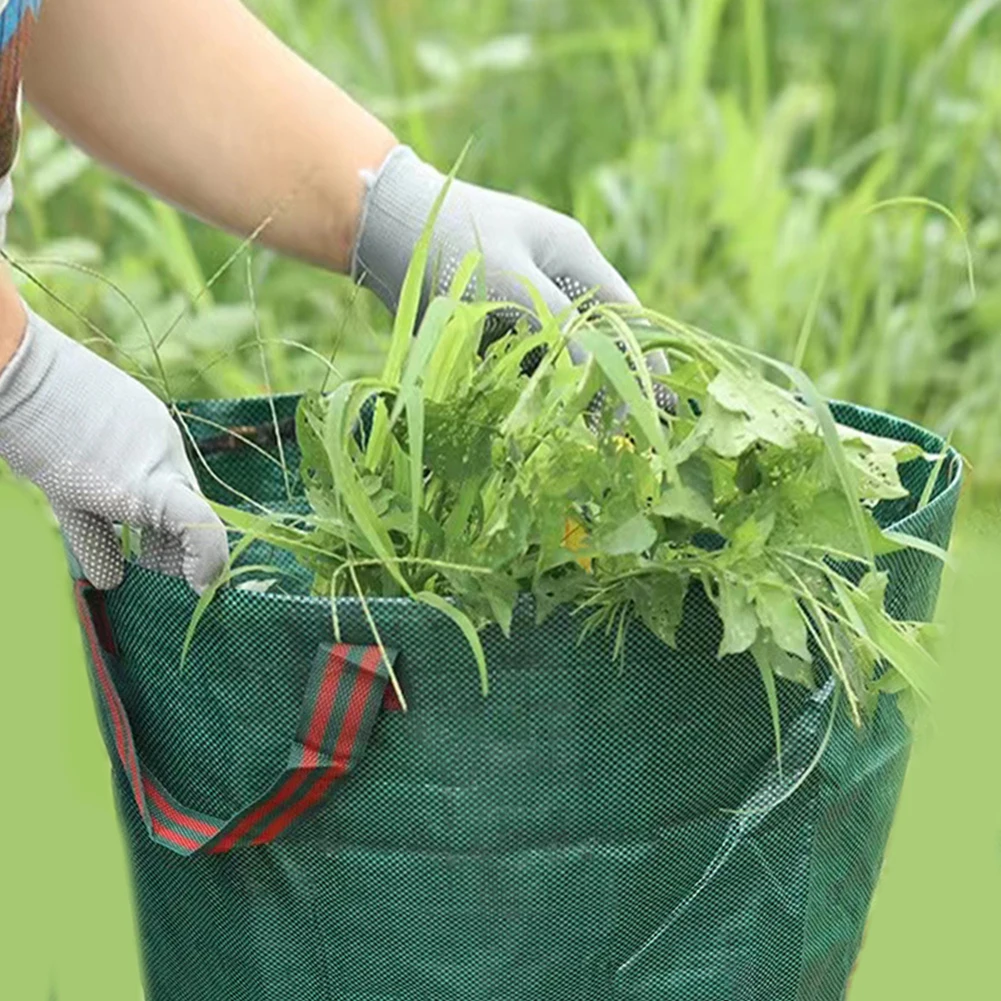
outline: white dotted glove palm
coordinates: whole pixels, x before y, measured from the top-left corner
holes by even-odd
[[[28,310],[28,329],[16,354],[0,374],[0,455],[16,473],[35,483],[46,494],[71,549],[85,575],[97,588],[115,588],[122,580],[125,564],[114,524],[127,524],[142,530],[142,564],[184,578],[200,593],[220,575],[228,559],[226,531],[200,492],[185,452],[181,433],[164,404],[136,380],[67,337]]]

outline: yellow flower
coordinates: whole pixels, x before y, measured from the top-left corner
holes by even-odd
[[[564,536],[562,542],[563,547],[573,552],[581,549],[585,546],[587,539],[587,533],[583,524],[571,516],[567,516],[565,520]],[[581,557],[576,561],[588,572],[592,572],[592,559],[588,557]]]

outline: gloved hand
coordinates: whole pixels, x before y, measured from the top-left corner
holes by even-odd
[[[142,564],[184,578],[199,593],[217,579],[228,561],[226,531],[200,492],[186,455],[181,434],[164,404],[138,382],[28,311],[28,329],[15,355],[0,373],[0,455],[16,473],[34,482],[47,495],[69,545],[90,582],[101,589],[117,587],[123,577],[124,559],[113,525],[117,522],[142,529]]]
[[[602,255],[583,226],[575,220],[528,200],[453,180],[433,230],[420,313],[434,295],[446,293],[462,261],[472,250],[482,250],[487,299],[517,303],[531,310],[531,299],[522,279],[527,279],[537,290],[554,316],[566,312],[574,301],[591,291],[599,301],[635,304],[639,301],[627,283]],[[397,146],[376,173],[365,176],[367,190],[352,262],[352,278],[375,292],[392,313],[396,311],[410,260],[446,178],[439,171],[422,161],[409,147]],[[487,331],[488,339],[513,326],[521,314],[516,310],[499,309],[491,315]],[[665,355],[658,351],[646,357],[651,372],[664,374],[669,370]],[[663,384],[655,383],[655,394],[662,409],[673,409],[673,397]],[[571,356],[579,363],[585,356],[577,345],[570,345]]]
[[[629,286],[601,254],[584,228],[577,221],[528,200],[453,180],[434,228],[422,306],[435,294],[446,293],[459,265],[471,250],[483,250],[486,291],[490,300],[515,302],[530,308],[531,300],[521,279],[530,280],[554,314],[562,313],[578,298],[593,288],[601,301],[632,303],[638,301]],[[352,278],[374,291],[395,314],[410,259],[446,178],[407,147],[399,145],[389,155],[377,173],[366,175],[367,192],[352,264]],[[436,289],[430,287],[435,276],[439,280]]]

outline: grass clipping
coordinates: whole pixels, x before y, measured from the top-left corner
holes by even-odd
[[[315,593],[326,596],[408,596],[449,616],[463,631],[476,657],[485,694],[490,676],[478,632],[491,623],[508,632],[518,595],[532,593],[540,621],[561,603],[580,612],[583,630],[606,629],[621,654],[628,623],[637,618],[665,643],[673,645],[688,587],[697,581],[717,609],[724,626],[719,656],[753,654],[761,672],[779,739],[775,678],[813,686],[815,662],[828,665],[856,722],[860,725],[881,691],[901,692],[905,705],[927,696],[935,669],[915,623],[896,622],[883,610],[887,576],[875,568],[874,557],[909,544],[907,539],[882,533],[870,510],[877,501],[906,497],[897,464],[916,459],[935,462],[915,447],[839,427],[799,373],[798,397],[763,378],[758,360],[703,332],[637,307],[591,306],[568,319],[541,312],[541,330],[522,326],[480,351],[488,304],[462,301],[459,293],[476,268],[472,258],[458,275],[463,284],[431,303],[415,336],[401,321],[382,377],[344,381],[330,392],[304,395],[297,416],[302,479],[311,515],[259,514],[219,508],[239,531],[291,551],[313,572]],[[670,357],[670,375],[649,375],[642,356],[657,347]],[[655,380],[668,386],[678,401],[670,413],[655,403]],[[587,363],[572,363],[570,341],[587,350]],[[542,357],[529,375],[527,359]]]

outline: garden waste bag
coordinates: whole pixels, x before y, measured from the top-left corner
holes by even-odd
[[[491,628],[483,636],[491,683],[490,696],[481,695],[474,658],[458,627],[438,611],[402,598],[367,602],[410,709],[402,712],[363,608],[352,598],[337,601],[341,642],[335,642],[330,602],[309,596],[309,576],[288,557],[255,543],[243,559],[284,568],[269,591],[223,587],[201,620],[182,671],[179,657],[197,599],[184,582],[130,564],[123,586],[103,596],[79,580],[77,597],[131,862],[149,1001],[835,1001],[845,996],[905,770],[910,738],[893,697],[884,695],[872,722],[856,730],[829,680],[813,690],[778,682],[784,753],[778,768],[771,718],[757,667],[749,657],[718,658],[721,623],[699,586],[690,589],[675,650],[633,622],[621,662],[613,657],[613,639],[594,633],[581,642],[579,620],[559,610],[539,626],[527,597],[516,607],[510,640]],[[281,432],[285,461],[295,470],[294,397],[262,399],[184,405],[209,468],[197,463],[207,495],[233,505],[242,495],[273,507],[303,505],[274,461]],[[950,453],[927,506],[917,504],[932,466],[922,459],[901,468],[913,499],[881,504],[880,523],[946,547],[959,491],[960,461]],[[891,574],[888,607],[898,618],[927,619],[934,609],[941,567],[934,555],[910,549],[880,561]],[[836,419],[866,431],[941,450],[942,442],[911,423],[837,404]]]

